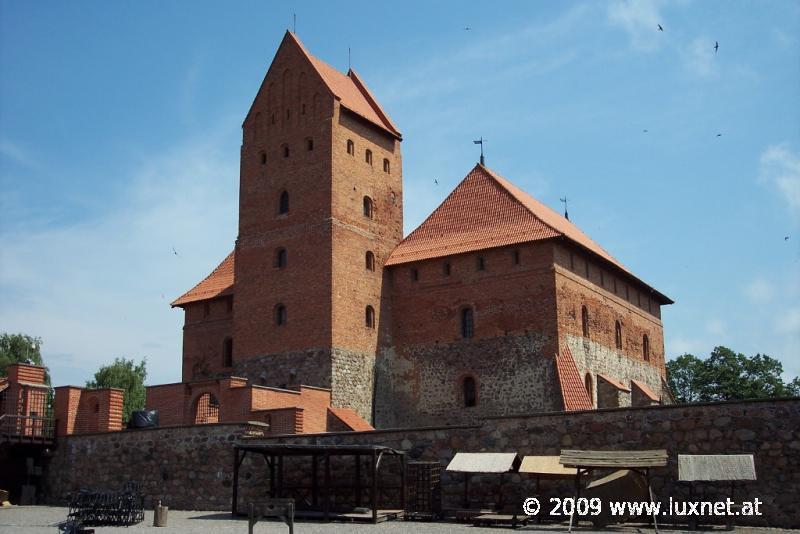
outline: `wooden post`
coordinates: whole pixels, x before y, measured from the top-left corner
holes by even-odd
[[[574,522],[575,512],[577,508],[577,504],[579,496],[580,490],[581,466],[576,466],[577,469],[575,479],[575,497],[573,509],[570,518],[568,533],[572,531],[573,524]]]
[[[377,484],[377,464],[378,460],[377,455],[377,449],[373,449],[372,454],[372,465],[371,472],[372,470],[371,487],[371,495],[372,517],[373,523],[377,524],[377,509],[378,505]]]
[[[323,518],[325,521],[329,521],[330,503],[330,454],[326,450],[324,459],[325,463],[324,490],[323,514]]]
[[[645,468],[645,473],[647,482],[649,497],[652,505],[654,501],[654,495],[651,484],[649,467]],[[652,514],[653,523],[655,534],[659,534],[658,526],[657,521],[656,514],[653,508],[651,508]]]
[[[405,513],[406,507],[406,492],[407,488],[406,469],[406,459],[405,454],[400,454],[401,466],[401,508]]]
[[[275,467],[276,457],[271,454],[269,463],[270,475],[270,498],[276,498],[276,472]]]
[[[464,510],[469,509],[469,486],[470,474],[465,472],[464,475],[464,493],[463,506]]]
[[[239,449],[235,446],[233,452],[234,454],[233,462],[234,464],[233,478],[232,499],[232,505],[231,512],[234,519],[238,512],[238,493],[239,457]]]
[[[497,503],[498,511],[502,511],[503,507],[503,487],[504,473],[501,473],[500,476],[498,492],[498,501]]]
[[[355,498],[356,506],[359,507],[361,506],[361,463],[359,454],[354,454],[355,462]]]
[[[315,509],[318,505],[318,492],[319,488],[318,479],[318,455],[313,453],[312,454],[312,505]]]
[[[277,480],[277,493],[278,491],[277,497],[280,498],[284,495],[284,490],[283,486],[284,482],[284,457],[285,456],[281,455],[277,458],[278,462],[277,469],[278,469]]]

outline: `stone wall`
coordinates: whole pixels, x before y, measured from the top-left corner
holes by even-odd
[[[642,407],[487,418],[473,425],[290,436],[253,440],[249,443],[381,444],[405,450],[410,459],[440,460],[445,465],[456,452],[517,452],[521,455],[557,455],[562,448],[621,450],[663,448],[669,451],[669,466],[653,472],[655,492],[661,498],[686,499],[686,488],[677,483],[677,454],[753,454],[758,480],[741,488],[736,495],[741,500],[760,498],[765,516],[751,520],[753,524],[800,528],[800,510],[795,506],[800,490],[800,398],[779,400]],[[51,501],[62,499],[66,492],[85,486],[115,488],[131,477],[142,481],[147,495],[176,508],[229,510],[232,478],[232,446],[245,426],[222,424],[66,437],[58,442],[45,474],[46,494]],[[243,496],[264,485],[265,472],[261,464],[248,460],[241,470]],[[517,500],[534,492],[531,478],[512,475],[503,489],[506,502]],[[473,500],[484,503],[495,501],[496,477],[475,477],[471,485]],[[447,508],[461,506],[463,477],[445,475],[443,482],[444,503]],[[545,496],[569,496],[571,486],[543,483]]]

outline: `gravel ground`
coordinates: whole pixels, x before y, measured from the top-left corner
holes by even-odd
[[[137,534],[148,533],[169,534],[224,534],[228,533],[247,534],[247,519],[231,519],[230,513],[214,512],[169,510],[168,526],[164,528],[153,527],[153,511],[145,511],[145,521],[132,527],[94,527],[96,534]],[[507,528],[480,528],[462,524],[443,522],[420,522],[388,521],[379,524],[302,522],[295,525],[295,533],[300,534],[391,534],[412,531],[416,534],[426,534],[465,533],[476,534],[493,532],[499,534],[514,532]],[[57,507],[33,506],[0,508],[0,534],[58,534],[57,524],[66,518],[67,508]],[[589,523],[585,523],[576,531],[583,532],[624,534],[653,533],[652,529],[623,526],[601,531],[592,530]],[[259,522],[254,529],[254,534],[284,534],[288,532],[287,526],[275,521]],[[542,532],[551,534],[566,532],[566,525],[549,525],[545,527],[527,527],[516,530],[524,532]],[[737,528],[736,533],[743,534],[748,533],[771,534],[784,531],[777,529],[761,529]],[[684,531],[661,529],[670,534],[676,534]],[[714,532],[723,532],[718,529]]]

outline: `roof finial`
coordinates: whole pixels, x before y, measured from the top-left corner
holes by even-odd
[[[569,220],[567,205],[567,197],[565,196],[564,198],[560,198],[560,200],[563,204],[564,203],[565,208],[564,209],[564,215],[567,220]]]
[[[352,48],[348,47],[348,71],[352,70],[351,69],[351,49]]]
[[[293,12],[293,33],[296,34],[296,13]]]
[[[479,144],[481,147],[480,159],[480,163],[482,166],[486,164],[485,163],[483,151],[483,145],[486,140],[481,137],[479,140],[472,141],[475,143],[473,144]]]

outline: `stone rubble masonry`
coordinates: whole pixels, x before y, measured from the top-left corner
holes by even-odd
[[[54,410],[56,421],[56,434],[60,436],[100,432],[115,432],[122,429],[123,417],[124,390],[117,388],[86,389],[75,386],[61,386],[55,388]]]
[[[653,471],[655,493],[661,499],[687,499],[687,486],[677,483],[677,454],[754,454],[757,481],[738,486],[737,499],[748,500],[758,497],[763,503],[764,517],[737,518],[737,523],[777,527],[800,527],[800,511],[795,502],[800,492],[800,398],[789,399],[608,409],[484,418],[468,425],[300,435],[248,440],[248,443],[344,444],[377,444],[403,449],[411,459],[438,460],[444,465],[458,452],[516,452],[522,455],[558,455],[561,449],[615,450],[666,449],[669,454],[669,467]],[[83,487],[118,488],[127,480],[141,481],[149,505],[159,500],[176,509],[230,510],[232,474],[232,447],[247,427],[241,424],[213,424],[61,437],[44,472],[43,489],[49,503],[63,503],[67,493]],[[266,485],[267,471],[259,461],[246,460],[240,473],[243,502]],[[532,477],[511,475],[504,487],[506,502],[518,502],[535,491]],[[462,477],[445,474],[442,482],[445,508],[459,507],[463,493]],[[471,483],[471,492],[477,502],[494,502],[497,489],[496,477],[475,477]],[[572,484],[542,483],[545,496],[571,496]],[[309,467],[299,465],[288,472],[307,473]],[[727,495],[728,487],[713,487],[720,495]]]

